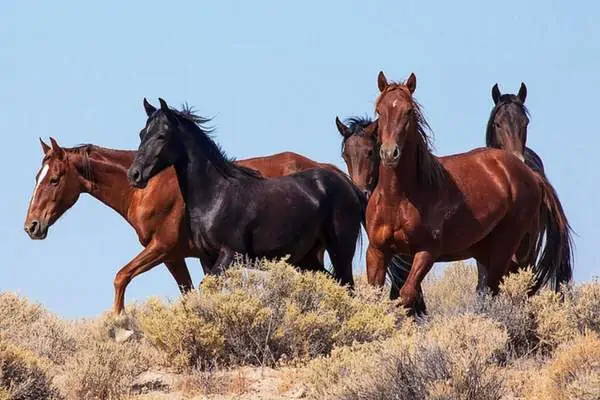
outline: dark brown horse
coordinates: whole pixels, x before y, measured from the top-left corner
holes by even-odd
[[[525,104],[527,93],[527,86],[522,82],[517,95],[507,93],[502,94],[497,84],[493,86],[491,94],[494,105],[487,124],[486,135],[486,147],[503,149],[510,152],[523,161],[544,180],[556,199],[556,205],[561,224],[562,230],[555,234],[562,236],[560,241],[568,244],[561,250],[565,253],[556,256],[556,258],[564,260],[556,274],[548,281],[554,290],[558,290],[561,283],[565,283],[571,280],[572,276],[572,231],[555,190],[547,178],[541,157],[534,151],[526,145],[528,134],[529,112]],[[543,227],[539,230],[543,233]]]
[[[135,229],[141,244],[145,247],[137,256],[119,270],[114,281],[115,291],[114,312],[119,313],[123,310],[125,289],[133,278],[161,263],[165,264],[183,293],[194,287],[185,261],[185,257],[198,257],[198,250],[194,249],[188,237],[184,222],[184,206],[173,167],[166,170],[149,183],[145,189],[133,189],[128,183],[126,173],[135,156],[135,151],[112,150],[93,145],[86,145],[74,148],[62,148],[51,137],[51,147],[41,142],[44,156],[25,221],[25,229],[32,239],[44,239],[49,229],[77,200],[81,193],[88,193],[119,213]],[[344,174],[332,165],[318,163],[291,151],[270,156],[237,161],[241,165],[257,170],[266,176],[281,176],[320,166]],[[322,260],[324,248],[319,254]]]
[[[386,264],[392,254],[405,253],[414,255],[413,264],[407,281],[399,292],[405,305],[412,307],[417,297],[421,282],[435,261],[454,261],[473,257],[487,269],[487,284],[493,293],[497,292],[501,279],[508,271],[514,255],[519,264],[539,258],[530,251],[539,247],[521,243],[527,233],[534,238],[542,218],[547,235],[539,261],[533,266],[538,278],[534,290],[538,289],[559,269],[564,260],[552,257],[562,253],[547,250],[568,246],[554,233],[562,229],[554,195],[544,182],[516,157],[505,151],[494,149],[478,149],[465,153],[439,158],[431,154],[428,127],[417,102],[411,97],[416,88],[416,78],[413,73],[405,83],[388,83],[382,71],[377,79],[380,92],[375,107],[378,117],[378,133],[381,160],[378,183],[367,207],[367,231],[370,243],[367,252],[367,268],[369,283],[383,285]]]

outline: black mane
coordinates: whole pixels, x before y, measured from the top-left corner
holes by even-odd
[[[373,120],[367,116],[361,117],[357,116],[353,116],[346,119],[345,122],[349,129],[352,134],[363,134],[363,129],[372,124]]]
[[[499,97],[497,105],[495,105],[490,114],[486,129],[486,147],[498,147],[495,135],[495,131],[493,122],[497,113],[501,107],[509,104],[516,105],[520,108],[523,113],[529,118],[531,118],[528,110],[524,103],[519,99],[519,97],[513,94],[504,94]]]
[[[197,115],[189,105],[184,104],[181,110],[170,109],[178,118],[184,127],[188,127],[199,141],[201,149],[206,157],[215,169],[221,174],[226,177],[238,178],[241,177],[250,177],[258,179],[264,179],[260,173],[252,169],[241,166],[234,163],[235,159],[229,158],[221,147],[213,140],[212,135],[215,128],[204,126],[213,119]]]

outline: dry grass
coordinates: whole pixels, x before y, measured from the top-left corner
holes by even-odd
[[[363,276],[358,278],[354,296],[325,275],[312,273],[300,274],[283,261],[254,264],[255,269],[233,268],[224,276],[206,278],[200,289],[170,303],[156,298],[127,308],[127,317],[114,318],[108,314],[89,320],[65,321],[14,293],[0,293],[0,400],[33,399],[125,399],[242,398],[282,399],[304,393],[308,398],[331,399],[585,399],[600,399],[600,282],[596,281],[565,288],[558,294],[545,290],[532,298],[525,295],[533,280],[531,270],[508,276],[498,296],[475,296],[476,268],[464,263],[454,263],[442,273],[428,278],[423,286],[430,316],[414,322],[382,292],[367,285]]]

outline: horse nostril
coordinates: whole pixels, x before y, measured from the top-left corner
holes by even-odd
[[[28,233],[35,235],[40,225],[38,221],[36,219],[29,224],[29,226],[25,226],[25,231]]]
[[[363,189],[362,192],[364,196],[368,199],[370,195],[370,191],[367,189]]]
[[[400,156],[400,151],[398,146],[395,147],[395,148],[392,156],[394,160],[398,159]]]
[[[131,174],[132,180],[137,183],[138,182],[139,182],[141,178],[141,174],[139,170],[138,169],[134,169]]]

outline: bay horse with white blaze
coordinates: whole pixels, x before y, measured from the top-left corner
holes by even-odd
[[[202,250],[202,265],[209,265],[212,273],[220,273],[230,265],[236,253],[257,257],[275,258],[289,256],[293,264],[306,269],[322,268],[322,261],[315,259],[314,248],[325,247],[333,264],[334,276],[343,284],[353,286],[352,261],[364,213],[364,199],[350,180],[326,169],[316,168],[283,177],[267,179],[246,168],[233,164],[222,152],[203,126],[208,120],[184,111],[173,110],[160,98],[160,109],[155,108],[144,99],[144,105],[148,118],[145,126],[140,133],[140,145],[134,161],[128,171],[129,183],[138,188],[144,188],[151,178],[169,166],[174,167],[185,204],[186,218],[194,245]]]
[[[151,181],[145,189],[135,189],[130,186],[127,177],[127,170],[135,158],[135,151],[109,149],[90,144],[69,148],[60,147],[53,137],[49,146],[40,139],[43,154],[42,165],[36,177],[36,182],[25,220],[25,230],[32,239],[40,240],[46,238],[49,228],[70,208],[75,204],[82,193],[87,193],[117,212],[134,228],[144,249],[134,258],[119,270],[114,279],[115,294],[113,312],[117,314],[123,312],[126,287],[134,277],[163,262],[183,293],[192,289],[193,284],[185,261],[186,257],[199,257],[199,250],[192,245],[184,219],[184,206],[174,169],[168,168]],[[281,176],[316,167],[330,169],[344,176],[343,172],[330,164],[319,163],[293,152],[284,152],[268,156],[235,161],[236,163],[256,170],[268,177]],[[323,260],[324,247],[315,255]]]
[[[553,232],[549,227],[561,224],[556,207],[556,200],[546,184],[516,157],[505,151],[494,149],[476,149],[466,153],[439,158],[431,154],[426,120],[413,96],[416,86],[416,78],[413,73],[405,83],[389,83],[381,71],[378,77],[379,96],[376,101],[375,110],[378,115],[378,137],[380,148],[379,180],[367,206],[367,232],[370,240],[367,255],[367,270],[369,283],[383,285],[386,264],[393,253],[406,253],[414,255],[413,264],[407,280],[399,293],[404,303],[409,309],[414,305],[421,282],[435,261],[454,261],[473,257],[486,268],[488,287],[496,294],[501,278],[508,272],[513,256],[519,260],[537,260],[537,254],[531,254],[533,249],[539,250],[538,246],[522,242],[526,234],[535,239],[542,218],[547,233]],[[550,258],[555,253],[543,251],[534,268],[538,273],[535,291],[555,272],[563,260]],[[544,248],[555,246],[562,248],[568,244],[549,233]]]

